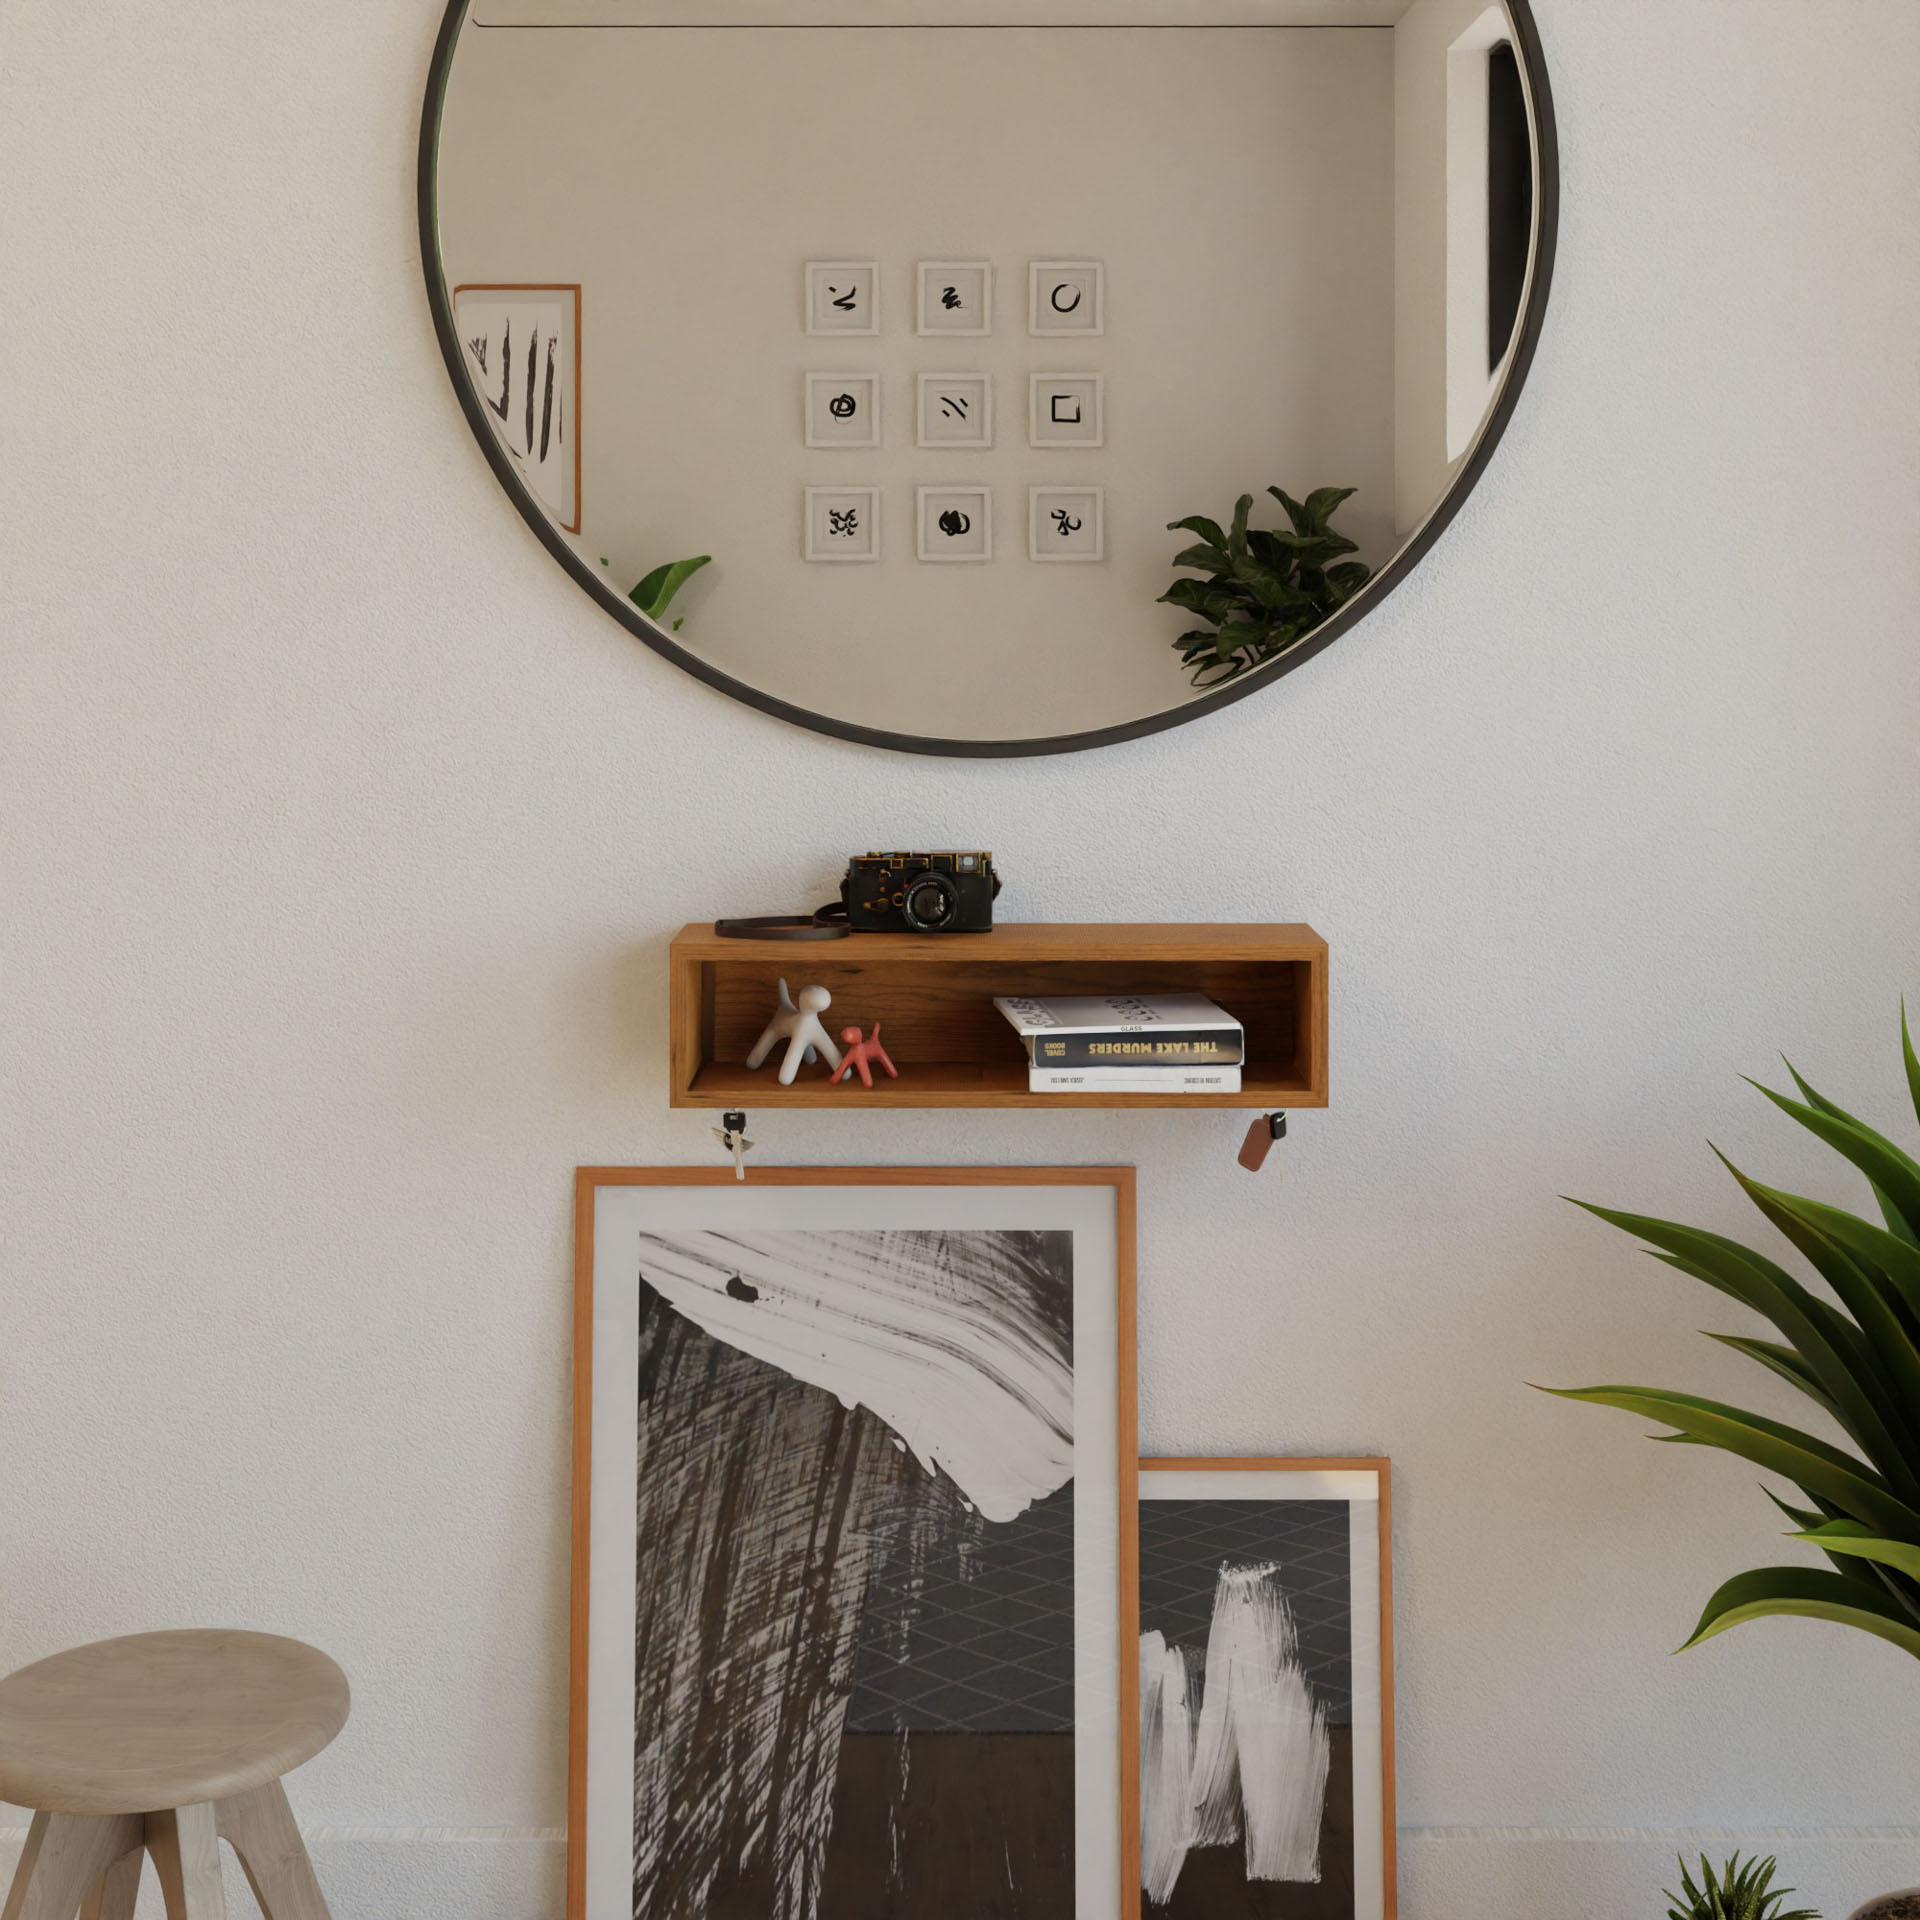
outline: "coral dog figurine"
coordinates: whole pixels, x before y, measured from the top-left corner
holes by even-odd
[[[862,1031],[857,1025],[846,1028],[840,1037],[847,1050],[844,1059],[833,1076],[833,1084],[839,1084],[857,1067],[863,1086],[871,1088],[873,1083],[869,1062],[877,1062],[891,1079],[899,1077],[896,1069],[880,1043],[880,1025],[876,1021],[871,1038],[863,1038]]]
[[[832,1003],[828,990],[817,985],[802,988],[796,1004],[783,977],[778,983],[778,1009],[745,1061],[749,1070],[758,1069],[781,1039],[788,1045],[777,1077],[782,1085],[792,1085],[803,1061],[811,1063],[818,1049],[836,1069],[841,1065],[841,1056],[818,1017]]]

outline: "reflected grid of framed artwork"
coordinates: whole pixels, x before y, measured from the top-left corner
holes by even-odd
[[[582,1169],[577,1177],[569,1920],[983,1920],[1110,1920],[1136,1905],[1138,1877],[1132,1168],[757,1169],[744,1185],[726,1168]]]
[[[1147,1920],[1393,1920],[1395,1909],[1389,1465],[1385,1460],[1146,1459],[1139,1474],[1140,1865]]]
[[[956,371],[916,369],[904,381],[913,416],[912,445],[923,452],[971,454],[995,447],[995,373],[977,366]],[[1097,371],[1027,370],[1028,446],[1041,452],[1098,452],[1106,447],[1105,375]],[[812,369],[804,375],[803,444],[812,452],[882,450],[882,378],[877,372]],[[980,339],[993,334],[994,266],[989,260],[918,260],[914,280],[914,328],[922,338]],[[914,558],[923,564],[990,563],[995,559],[990,488],[920,484],[916,475]],[[1082,474],[1080,484],[1029,489],[1028,557],[1034,561],[1100,564],[1107,559],[1106,493]],[[1029,261],[1027,333],[1034,339],[1080,340],[1105,333],[1105,268],[1098,260]],[[808,336],[868,337],[881,332],[881,264],[870,260],[806,260],[803,269],[803,319]],[[817,563],[881,561],[878,486],[835,489],[805,486],[803,559]]]

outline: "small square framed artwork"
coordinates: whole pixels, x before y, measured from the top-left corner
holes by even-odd
[[[917,490],[918,558],[927,563],[987,562],[992,558],[992,497],[989,489],[974,487],[922,487]]]
[[[1392,1920],[1396,1912],[1389,1463],[1381,1459],[1243,1459],[1142,1459],[1139,1473],[1140,1873],[1143,1920],[1301,1920]]]
[[[877,335],[880,331],[880,279],[878,262],[868,261],[807,261],[804,286],[806,332],[811,335]]]
[[[1091,449],[1105,446],[1104,377],[1096,373],[1032,374],[1030,381],[1030,444],[1036,448]]]
[[[1033,261],[1029,270],[1029,333],[1042,337],[1091,337],[1105,334],[1105,267],[1097,261]]]
[[[805,489],[804,557],[808,562],[837,563],[873,563],[880,559],[880,493],[878,488],[809,488]]]
[[[989,449],[993,442],[993,395],[990,375],[970,373],[924,373],[918,376],[918,409],[917,442],[920,447]]]
[[[1032,561],[1048,563],[1096,563],[1105,560],[1104,515],[1105,491],[1097,487],[1033,487],[1029,489],[1029,551]]]
[[[986,261],[958,262],[922,261],[918,269],[918,334],[925,336],[984,336],[992,332],[992,265]]]
[[[815,373],[806,375],[804,411],[805,443],[808,448],[875,448],[881,444],[880,377],[873,373]]]

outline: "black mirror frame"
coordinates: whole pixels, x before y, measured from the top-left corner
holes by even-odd
[[[1359,595],[1279,658],[1229,684],[1144,719],[1078,733],[1006,741],[960,740],[906,734],[854,724],[793,705],[731,676],[683,647],[592,571],[552,524],[503,451],[465,374],[437,240],[437,157],[443,107],[455,46],[471,0],[448,0],[429,71],[419,144],[417,186],[422,261],[436,333],[459,403],[498,481],[538,538],[577,585],[646,645],[700,681],[758,710],[812,731],[882,749],[955,758],[1019,758],[1083,751],[1136,739],[1200,719],[1268,687],[1321,652],[1372,613],[1432,549],[1486,469],[1516,409],[1540,340],[1554,275],[1560,208],[1559,144],[1550,80],[1530,0],[1505,0],[1533,110],[1538,178],[1535,250],[1531,278],[1508,373],[1483,430],[1447,492],[1415,533],[1375,575]]]

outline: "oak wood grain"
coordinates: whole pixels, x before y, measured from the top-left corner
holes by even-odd
[[[882,1107],[1314,1107],[1328,1103],[1327,944],[1304,924],[1008,925],[979,936],[854,935],[832,943],[791,945],[723,939],[704,926],[686,927],[673,943],[670,958],[669,1094],[673,1105],[697,1107],[815,1107],[854,1104]],[[1248,1053],[1239,1094],[1030,1093],[1025,1047],[993,1004],[994,995],[1099,995],[1121,993],[1205,993],[1242,1021]],[[769,1015],[781,979],[826,987],[833,997],[828,1029],[877,1023],[902,1077],[871,1089],[830,1083],[824,1069],[783,1088],[770,1072],[749,1073],[742,1063]]]
[[[217,1831],[235,1851],[266,1920],[332,1920],[281,1783],[277,1780],[217,1803],[215,1810]]]
[[[70,1920],[94,1884],[128,1852],[143,1845],[144,1827],[139,1816],[79,1814],[43,1811],[35,1812],[0,1920]]]
[[[215,1811],[213,1805],[204,1802],[146,1815],[145,1826],[146,1848],[154,1862],[164,1899],[167,1920],[225,1920],[225,1903]]]
[[[80,1920],[134,1920],[142,1872],[146,1856],[142,1848],[127,1852],[94,1883],[82,1905]]]
[[[328,1656],[297,1640],[250,1632],[200,1629],[129,1636],[71,1649],[35,1663],[0,1681],[0,1800],[57,1813],[120,1814],[175,1808],[228,1797],[276,1779],[326,1747],[348,1717],[349,1691],[345,1676]]]

